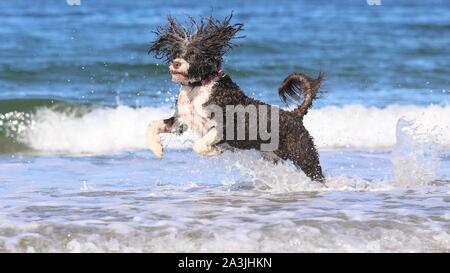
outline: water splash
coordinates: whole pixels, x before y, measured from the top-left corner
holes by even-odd
[[[241,176],[239,179],[232,179],[228,178],[221,183],[228,185],[241,185],[246,183],[251,183],[254,189],[258,191],[268,192],[272,194],[302,192],[316,192],[337,191],[350,192],[371,191],[373,192],[390,190],[393,188],[391,182],[385,179],[377,180],[368,180],[360,177],[338,176],[326,176],[326,183],[324,184],[312,181],[301,171],[296,168],[289,162],[281,161],[276,164],[270,161],[265,160],[258,152],[241,151],[237,151],[233,153],[229,152],[223,154],[225,165],[228,170],[237,170]]]
[[[436,140],[436,135],[433,134],[433,131],[427,131],[423,132],[420,128],[420,124],[413,119],[407,119],[403,117],[398,120],[396,128],[396,138],[397,140],[391,155],[391,160],[394,178],[394,183],[399,186],[408,187],[419,185],[427,185],[438,178],[437,172],[439,165],[441,149]]]
[[[297,170],[290,164],[283,162],[276,164],[263,158],[258,152],[237,151],[233,153],[226,154],[227,158],[225,160],[228,169],[235,169],[239,171],[244,178],[249,180],[257,190],[268,191],[275,193],[302,191],[312,191],[317,190],[323,186],[312,182],[304,173]]]

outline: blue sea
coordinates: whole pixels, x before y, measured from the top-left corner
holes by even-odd
[[[80,5],[68,5],[76,0],[0,1],[0,252],[410,252],[450,252],[450,1],[405,1],[381,0],[381,5],[370,6],[365,0],[327,1],[210,1],[80,0]],[[232,22],[244,24],[243,38],[233,40],[237,46],[225,56],[223,68],[248,95],[284,108],[276,93],[281,80],[294,70],[315,76],[322,70],[326,76],[321,95],[303,121],[315,140],[327,180],[326,186],[313,182],[287,162],[276,164],[264,161],[256,151],[226,152],[218,157],[202,157],[192,152],[193,134],[189,132],[182,136],[163,135],[165,158],[159,161],[147,148],[145,135],[148,123],[172,115],[179,86],[171,82],[166,64],[147,53],[156,26],[165,24],[167,15],[171,14],[180,20],[213,14],[220,19],[234,11]]]

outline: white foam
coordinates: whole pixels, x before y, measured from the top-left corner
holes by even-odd
[[[73,210],[66,211],[67,219],[55,217],[37,222],[20,221],[0,215],[0,252],[449,252],[450,235],[445,220],[430,219],[420,213],[415,214],[417,207],[421,207],[421,200],[409,199],[409,204],[403,194],[391,195],[390,201],[395,200],[403,205],[401,210],[391,208],[387,211],[376,195],[368,199],[360,195],[331,196],[311,195],[307,196],[295,195],[248,196],[227,194],[220,191],[212,200],[191,193],[180,199],[189,202],[189,207],[178,199],[175,203],[164,199],[134,204],[133,210],[115,210],[117,203],[112,206],[105,204],[100,209],[93,206],[80,216],[89,218],[98,214],[98,210],[112,214],[139,215],[143,221],[138,223],[126,221],[110,223],[110,219],[99,219],[97,223],[93,222],[71,220]],[[445,204],[445,200],[441,198],[437,201],[439,205]],[[435,208],[434,204],[429,204],[427,208]],[[130,199],[122,200],[129,203]]]
[[[169,117],[174,112],[169,107],[151,108],[133,108],[126,106],[119,106],[116,108],[104,108],[94,110],[80,117],[70,113],[64,113],[45,108],[40,109],[33,115],[31,125],[22,133],[21,140],[34,149],[41,151],[58,153],[79,154],[85,153],[92,154],[100,154],[137,149],[142,149],[147,147],[146,140],[146,131],[149,124],[155,120]],[[170,148],[180,148],[185,147],[184,140],[189,139],[189,135],[180,138],[169,136],[163,138],[165,145],[170,144]]]
[[[57,112],[47,108],[40,109],[32,117],[32,122],[21,135],[21,140],[33,148],[40,151],[72,154],[85,153],[98,154],[147,148],[145,135],[148,124],[153,120],[170,117],[174,111],[168,107],[153,107],[133,108],[126,106],[119,106],[115,108],[104,108],[94,110],[80,117],[67,113]],[[404,117],[415,120],[420,133],[434,135],[438,144],[450,148],[450,106],[443,106],[431,105],[426,107],[412,106],[390,106],[385,108],[367,107],[356,105],[349,105],[342,107],[331,106],[313,110],[304,118],[305,125],[315,139],[316,145],[320,148],[340,148],[363,149],[390,148],[396,144],[396,124],[400,117]],[[192,144],[193,134],[189,133],[180,137],[174,136],[167,136],[163,137],[165,145],[169,148],[190,148]]]
[[[400,106],[394,105],[384,108],[370,107],[366,107],[359,105],[348,105],[343,107],[337,107],[331,106],[312,111],[306,115],[304,120],[305,126],[311,133],[314,137],[318,147],[327,148],[353,148],[357,149],[376,148],[390,148],[394,146],[396,142],[396,125],[398,120],[403,117],[416,120],[418,133],[435,135],[438,143],[446,147],[450,147],[450,106],[443,106],[431,105],[426,107],[412,106]]]

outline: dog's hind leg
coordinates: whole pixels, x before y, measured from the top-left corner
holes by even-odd
[[[293,159],[293,163],[305,173],[308,177],[314,181],[323,182],[325,182],[325,179],[323,175],[322,170],[317,153],[318,152],[314,151],[307,155],[308,156],[303,156],[297,157]]]
[[[204,136],[196,140],[193,146],[193,150],[197,153],[204,156],[212,156],[221,154],[223,152],[214,144],[216,144],[220,141],[219,136],[218,130],[215,128],[213,128],[207,132]]]
[[[314,145],[313,140],[306,131],[302,134],[296,134],[290,138],[290,141],[288,145],[279,150],[275,151],[275,154],[286,160],[291,160],[297,168],[304,172],[311,180],[319,182],[325,182],[324,176],[322,172],[322,168],[319,159],[319,155],[317,150]]]
[[[149,125],[147,133],[147,137],[149,149],[154,153],[157,158],[162,159],[163,155],[163,149],[161,141],[159,134],[162,133],[166,133],[171,132],[172,127],[175,121],[174,117],[168,119],[155,121]]]

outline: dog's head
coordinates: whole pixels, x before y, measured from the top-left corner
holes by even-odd
[[[173,17],[169,16],[167,25],[158,27],[155,32],[156,38],[152,43],[149,52],[154,53],[157,58],[164,58],[169,65],[169,69],[172,76],[172,80],[184,84],[192,84],[206,79],[220,70],[223,55],[234,45],[230,41],[240,29],[244,26],[241,24],[230,25],[232,14],[221,21],[215,19],[211,16],[207,18],[200,18],[197,22],[191,17],[189,26],[184,26],[177,22]]]

